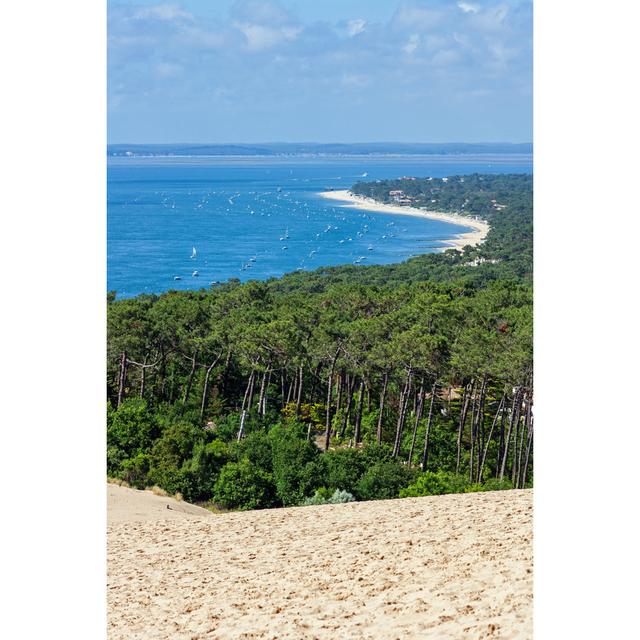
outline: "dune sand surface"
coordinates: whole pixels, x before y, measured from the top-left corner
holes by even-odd
[[[532,492],[528,490],[492,492],[219,514],[147,492],[108,485],[108,638],[113,639],[345,639],[527,639],[532,637]]]

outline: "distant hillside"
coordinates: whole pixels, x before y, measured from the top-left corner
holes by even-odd
[[[371,143],[341,144],[337,143],[275,143],[253,144],[118,144],[107,145],[108,156],[244,156],[331,155],[450,155],[473,154],[531,154],[534,146],[530,143],[393,143],[375,142]]]

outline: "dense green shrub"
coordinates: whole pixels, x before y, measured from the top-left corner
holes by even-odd
[[[246,458],[237,463],[231,462],[223,467],[213,488],[213,501],[220,506],[231,509],[246,510],[271,507],[275,505],[274,487],[271,475],[255,466]]]
[[[270,473],[272,472],[272,441],[267,432],[263,430],[251,433],[238,442],[233,442],[230,446],[230,452],[235,461],[239,461],[245,458],[260,468]]]
[[[209,499],[213,493],[214,486],[221,468],[229,461],[229,450],[226,444],[218,439],[208,443],[200,441],[194,447],[191,459],[183,464],[185,475],[189,479],[188,487],[184,486],[181,492],[186,500],[197,501],[203,501]]]
[[[313,444],[302,438],[302,432],[295,427],[277,425],[270,433],[270,437],[272,445],[272,461],[273,475],[278,496],[285,506],[292,506],[300,503],[309,492],[309,481],[313,481],[313,474],[309,473],[312,468],[317,470],[316,466],[307,468],[308,463],[313,462],[320,454],[318,448]]]
[[[357,483],[364,471],[362,455],[358,449],[346,448],[327,452],[323,456],[327,468],[326,479],[327,486],[336,489],[341,489],[351,493],[355,492]]]
[[[489,491],[508,490],[513,489],[513,485],[509,479],[500,480],[496,478],[490,478],[484,482],[483,487],[483,491]]]
[[[144,489],[149,485],[148,476],[150,465],[150,455],[141,453],[134,457],[123,461],[121,465],[121,471],[117,476],[132,486],[139,489]]]
[[[356,492],[357,497],[362,500],[368,500],[389,499],[398,497],[400,490],[408,485],[414,477],[414,473],[409,469],[396,462],[390,461],[376,463],[365,472],[357,483]]]
[[[116,475],[121,471],[120,466],[124,460],[132,458],[142,453],[148,453],[155,439],[159,434],[159,429],[157,421],[153,413],[149,410],[146,402],[138,398],[132,398],[124,401],[117,410],[109,409],[107,413],[107,437],[108,459],[108,473]]]
[[[401,491],[400,492],[400,497],[416,497],[465,492],[469,485],[468,481],[465,477],[444,471],[432,472],[428,471],[419,475],[416,481]]]

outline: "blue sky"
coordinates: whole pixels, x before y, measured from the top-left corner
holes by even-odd
[[[254,142],[283,141],[352,142],[381,141],[428,142],[527,142],[532,140],[532,4],[530,0],[192,0],[175,2],[108,0],[108,142]]]

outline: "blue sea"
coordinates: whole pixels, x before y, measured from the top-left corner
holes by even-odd
[[[383,264],[399,262],[417,254],[442,250],[446,240],[468,229],[458,225],[407,216],[360,211],[341,207],[339,202],[323,199],[318,194],[329,189],[348,189],[356,182],[405,176],[438,177],[476,173],[531,173],[533,161],[530,155],[429,156],[295,157],[264,158],[252,157],[146,157],[108,159],[107,248],[107,290],[115,290],[119,298],[145,293],[158,293],[171,289],[197,289],[232,278],[243,280],[275,278],[289,272],[343,264]]]

